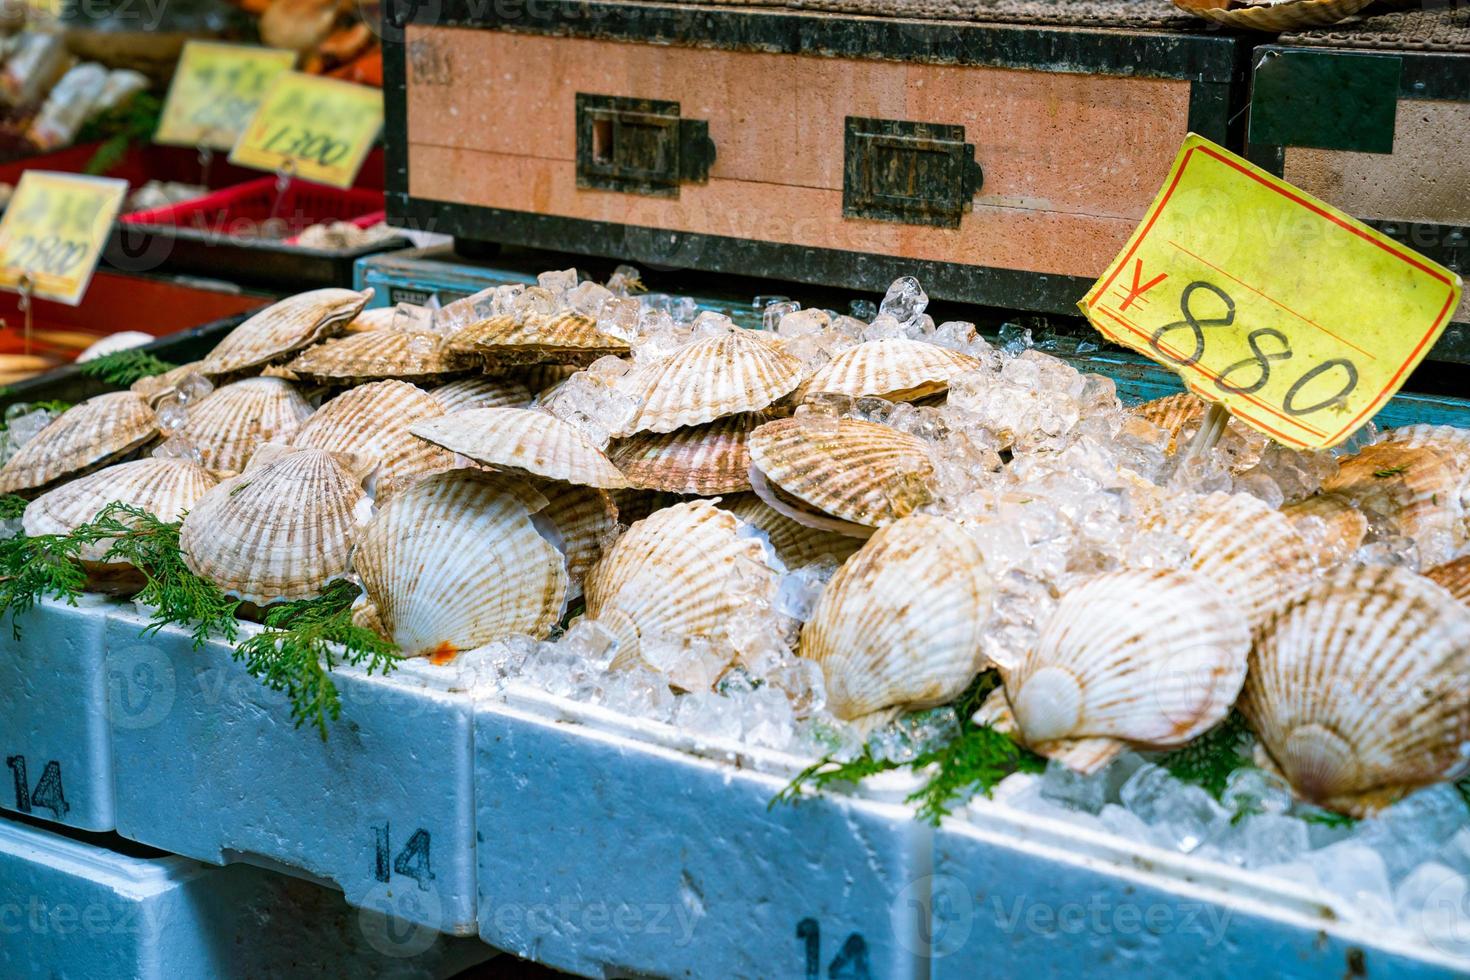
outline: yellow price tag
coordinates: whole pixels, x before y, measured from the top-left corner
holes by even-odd
[[[1461,277],[1205,139],[1188,136],[1160,192],[1123,251],[1079,305],[1095,327],[1111,339],[1176,370],[1192,390],[1285,445],[1323,449],[1339,443],[1372,418],[1434,345],[1460,301]]]
[[[125,180],[30,170],[24,172],[0,223],[0,288],[20,292],[27,276],[33,295],[77,306],[85,292],[128,186]]]
[[[275,77],[294,66],[296,52],[270,48],[191,41],[185,45],[166,99],[154,141],[166,145],[200,146],[229,151],[250,120]]]
[[[293,72],[279,74],[229,157],[232,164],[273,171],[284,170],[304,179],[344,188],[351,186],[383,122],[382,92],[374,88]]]

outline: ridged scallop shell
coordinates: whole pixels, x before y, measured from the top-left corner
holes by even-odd
[[[1470,554],[1427,570],[1424,575],[1446,590],[1462,603],[1470,604]]]
[[[861,343],[837,354],[809,380],[804,393],[837,393],[855,397],[878,396],[893,401],[912,401],[945,391],[951,378],[984,367],[979,360],[963,353],[933,344],[906,338],[890,338]]]
[[[839,563],[846,560],[862,546],[862,539],[806,526],[782,515],[752,493],[739,495],[721,500],[721,506],[729,510],[742,520],[765,532],[777,556],[788,569],[795,569],[827,556],[835,558]]]
[[[587,613],[620,637],[618,663],[626,663],[637,655],[641,637],[723,638],[732,619],[755,602],[772,602],[778,585],[776,572],[766,563],[764,547],[758,538],[743,532],[737,517],[704,499],[668,507],[631,526],[606,552],[584,581]]]
[[[1470,452],[1459,452],[1457,446],[1440,442],[1401,441],[1389,438],[1366,447],[1357,454],[1340,460],[1338,472],[1323,482],[1322,491],[1343,496],[1368,517],[1370,523],[1381,530],[1413,539],[1419,545],[1421,560],[1432,563],[1439,556],[1449,557],[1470,542]]]
[[[708,496],[749,490],[750,455],[747,443],[750,432],[771,418],[765,413],[743,413],[703,425],[680,429],[667,433],[640,433],[610,446],[610,458],[635,488]]]
[[[573,598],[581,595],[586,574],[602,555],[604,545],[614,532],[619,519],[618,510],[609,491],[554,481],[540,481],[536,488],[545,496],[546,506],[539,514],[552,522],[558,533],[562,550],[565,555],[569,578],[569,595]]]
[[[453,454],[411,434],[411,427],[420,421],[442,417],[442,407],[423,390],[403,381],[379,381],[357,386],[327,401],[299,430],[291,445],[347,453],[374,461],[378,465],[367,486],[380,506],[415,481],[430,474],[452,469],[455,465]]]
[[[594,319],[579,313],[565,311],[552,314],[497,315],[471,324],[452,336],[448,342],[448,349],[458,354],[477,354],[492,364],[523,364],[549,362],[568,364],[587,364],[603,355],[628,353],[630,346],[627,341],[599,330]]]
[[[187,459],[149,457],[106,467],[63,484],[39,496],[26,507],[22,522],[26,535],[66,534],[91,521],[110,503],[119,502],[142,509],[165,522],[176,521],[219,481],[207,470]],[[79,557],[86,561],[102,562],[111,544],[110,539],[83,546]]]
[[[619,381],[619,387],[639,401],[640,408],[618,435],[625,436],[645,431],[669,432],[682,427],[703,424],[728,415],[763,410],[799,386],[804,372],[801,361],[747,330],[735,331],[693,342],[657,361],[633,369]]]
[[[285,365],[286,369],[301,377],[325,383],[339,384],[380,379],[432,380],[461,370],[441,348],[441,339],[437,334],[386,329],[334,338],[304,351]]]
[[[405,303],[400,303],[394,306],[365,309],[346,325],[345,332],[350,334],[389,329],[396,330],[426,331],[432,329],[433,319],[433,311],[426,307]]]
[[[347,574],[351,549],[361,526],[370,514],[370,500],[351,468],[353,461],[321,449],[288,450],[269,445],[246,472],[221,483],[202,497],[183,521],[179,543],[187,567],[231,595],[260,605],[315,596],[330,582]]]
[[[517,633],[543,638],[560,617],[567,592],[567,573],[561,552],[539,533],[526,506],[493,476],[469,469],[431,475],[408,488],[375,516],[362,531],[351,561],[384,634],[407,655],[450,655]]]
[[[202,465],[223,473],[237,473],[243,470],[257,449],[267,442],[290,442],[313,411],[311,405],[290,382],[277,378],[256,377],[221,386],[189,409],[186,423],[180,433],[200,452]]]
[[[446,414],[472,409],[505,407],[522,408],[529,406],[532,400],[531,391],[524,382],[515,378],[465,378],[444,384],[429,390],[429,394],[440,404]]]
[[[103,464],[146,443],[158,433],[157,419],[143,397],[130,391],[105,393],[86,400],[62,413],[24,445],[0,470],[0,494],[41,488],[55,481]]]
[[[217,375],[231,373],[262,365],[312,344],[345,325],[360,313],[373,294],[371,289],[360,292],[337,287],[310,291],[286,298],[253,315],[230,332],[200,363],[201,373]]]
[[[1192,499],[1172,513],[1145,521],[1145,526],[1157,526],[1183,538],[1190,544],[1190,567],[1234,597],[1250,625],[1259,623],[1309,585],[1317,568],[1317,553],[1288,517],[1257,498],[1246,494],[1213,493]]]
[[[980,638],[990,611],[994,587],[978,543],[950,520],[928,515],[913,515],[877,531],[831,578],[801,634],[800,654],[820,664],[824,675],[829,707],[839,718],[851,720],[893,707],[922,708],[949,702],[961,693],[984,664]]]
[[[871,529],[892,523],[931,501],[933,464],[923,439],[885,425],[847,418],[837,420],[798,417],[766,423],[750,435],[753,487],[766,503],[792,520],[862,537]],[[838,519],[827,526],[807,508]]]
[[[1087,772],[1099,767],[1126,744],[1160,748],[1183,744],[1222,721],[1239,692],[1245,675],[1251,634],[1234,601],[1200,574],[1170,570],[1125,571],[1095,575],[1067,589],[1040,631],[1035,647],[1005,677],[1005,699],[1023,740],[1033,749]]]
[[[1470,739],[1470,690],[1463,681],[1470,668],[1470,610],[1430,580],[1398,567],[1366,566],[1337,569],[1287,607],[1258,633],[1240,706],[1261,741],[1263,760],[1274,764],[1303,799],[1339,811],[1362,816],[1421,786],[1456,777],[1467,765],[1465,745]]]
[[[1368,519],[1344,497],[1336,494],[1323,494],[1319,493],[1293,504],[1283,507],[1282,512],[1308,540],[1319,540],[1322,546],[1321,565],[1332,565],[1346,560],[1361,546],[1368,532]]]
[[[509,471],[603,489],[626,487],[626,480],[601,451],[576,427],[544,412],[526,409],[489,408],[468,410],[414,424],[410,431],[416,436],[482,464]]]
[[[1167,432],[1170,440],[1165,452],[1171,454],[1185,448],[1198,432],[1210,407],[1208,402],[1191,392],[1183,392],[1139,404],[1130,410],[1133,415],[1143,418]],[[1229,451],[1233,459],[1231,469],[1237,471],[1247,469],[1256,464],[1269,442],[1268,437],[1232,416],[1228,421],[1220,443]]]

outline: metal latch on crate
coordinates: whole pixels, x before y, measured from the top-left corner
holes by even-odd
[[[843,208],[843,216],[957,228],[984,180],[982,168],[974,159],[974,145],[965,142],[964,126],[856,117],[846,117]]]
[[[705,120],[681,119],[679,102],[576,93],[576,170],[578,187],[662,196],[677,196],[681,182],[707,182],[716,151]]]

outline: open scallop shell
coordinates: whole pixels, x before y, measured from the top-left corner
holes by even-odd
[[[494,476],[469,469],[431,475],[407,489],[376,515],[363,530],[351,560],[383,632],[407,655],[433,655],[440,659],[516,633],[544,638],[561,615],[569,584],[562,554],[539,533],[525,504]]]
[[[258,377],[246,379],[219,387],[190,409],[181,434],[199,451],[202,465],[222,473],[241,472],[257,449],[268,442],[289,442],[314,409],[290,382],[277,378]]]
[[[26,535],[66,534],[91,521],[109,504],[118,502],[142,509],[165,522],[176,521],[219,481],[207,470],[189,459],[149,457],[106,467],[63,484],[39,496],[26,507],[22,522]],[[105,540],[83,546],[79,556],[84,561],[101,562],[113,542]]]
[[[195,361],[171,369],[162,373],[143,377],[132,383],[130,387],[131,391],[145,398],[150,406],[156,407],[171,395],[175,394],[179,383],[192,374],[202,374],[201,361]]]
[[[923,440],[889,426],[853,419],[799,417],[766,423],[749,436],[753,488],[769,506],[796,522],[856,536],[867,536],[871,530],[903,518],[932,500],[933,463]]]
[[[379,381],[355,387],[326,402],[300,429],[291,445],[347,453],[377,461],[378,466],[368,488],[380,506],[417,479],[455,467],[453,454],[410,434],[413,424],[443,416],[439,404],[423,390],[403,381]]]
[[[473,354],[481,356],[490,364],[523,364],[549,362],[564,364],[585,365],[605,355],[625,354],[631,349],[627,341],[599,330],[594,319],[579,313],[564,311],[551,314],[528,313],[523,315],[503,314],[473,323],[453,335],[448,342],[449,350],[460,355]]]
[[[732,619],[755,603],[773,601],[778,583],[777,574],[766,562],[764,546],[758,538],[743,532],[739,519],[706,499],[668,507],[631,526],[608,550],[588,574],[584,584],[587,614],[602,623],[619,638],[618,664],[630,663],[637,655],[642,637],[688,637],[723,638]]]
[[[305,292],[282,300],[251,316],[228,334],[200,364],[201,373],[216,375],[226,374],[259,366],[308,346],[344,326],[360,313],[373,294],[371,288],[362,292],[339,288],[327,288]]]
[[[370,516],[371,504],[354,470],[359,464],[354,458],[316,449],[290,450],[271,445],[258,452],[247,471],[219,484],[201,498],[183,521],[179,543],[186,565],[196,574],[212,582],[229,594],[260,605],[315,596],[330,582],[347,574],[351,549],[362,523]]]
[[[933,344],[906,338],[890,338],[861,343],[839,353],[815,374],[804,387],[805,394],[836,393],[855,397],[876,396],[893,401],[912,401],[946,391],[951,378],[984,367],[979,360],[963,353]]]
[[[1336,24],[1356,14],[1373,0],[1285,0],[1281,2],[1238,5],[1232,0],[1173,0],[1175,6],[1197,16],[1232,28],[1277,33],[1311,27],[1323,27]]]
[[[605,545],[615,533],[619,519],[618,510],[609,491],[555,481],[539,481],[536,488],[545,496],[546,504],[539,515],[549,520],[556,529],[566,561],[569,578],[569,597],[575,598],[581,595],[586,574],[601,557]]]
[[[1222,721],[1240,691],[1245,675],[1251,636],[1246,621],[1229,595],[1198,573],[1171,570],[1125,571],[1099,574],[1068,587],[1042,627],[1035,648],[1004,676],[1004,699],[1022,739],[1036,751],[1083,771],[1094,771],[1128,744],[1159,748],[1181,745]],[[981,716],[995,712],[999,705],[989,701]]]
[[[625,478],[598,448],[576,427],[549,414],[531,409],[489,408],[468,410],[417,423],[409,430],[416,436],[482,464],[509,471],[603,489],[615,489],[627,486]]]
[[[825,677],[829,708],[840,718],[852,720],[894,707],[921,708],[946,703],[959,695],[984,665],[980,636],[990,611],[994,587],[977,542],[951,521],[930,515],[914,515],[879,530],[832,577],[801,634],[800,654],[819,663]]]
[[[1470,554],[1428,569],[1425,576],[1452,594],[1455,598],[1463,603],[1470,604]]]
[[[1422,786],[1459,775],[1467,765],[1466,742],[1470,740],[1470,690],[1463,682],[1470,665],[1470,609],[1432,581],[1399,567],[1368,566],[1339,568],[1296,599],[1258,633],[1240,706],[1261,741],[1260,760],[1275,765],[1302,798],[1333,810],[1363,816]]]
[[[610,448],[610,459],[623,473],[633,487],[681,494],[714,495],[749,490],[750,457],[747,442],[750,432],[771,418],[767,413],[746,413],[726,417],[704,425],[680,429],[667,433],[642,433],[621,441]]]
[[[754,493],[734,496],[721,501],[721,506],[729,510],[742,520],[765,532],[777,556],[788,569],[795,569],[827,556],[834,558],[840,563],[857,551],[863,543],[861,539],[803,525],[775,511]]]
[[[1340,460],[1338,472],[1324,481],[1322,491],[1339,495],[1352,503],[1381,531],[1412,538],[1419,546],[1421,559],[1427,563],[1455,554],[1470,543],[1470,449],[1451,441],[1398,438],[1391,432],[1387,438],[1368,446],[1355,455]]]
[[[441,406],[446,414],[477,408],[499,408],[503,407],[524,408],[530,405],[532,400],[531,391],[523,381],[515,378],[466,378],[447,383],[431,389],[429,393]]]
[[[159,431],[155,415],[143,397],[130,391],[101,394],[77,404],[54,419],[19,450],[0,470],[0,494],[39,489],[59,479],[80,473],[119,457],[151,440]]]
[[[305,350],[284,366],[299,377],[331,384],[344,384],[378,379],[431,380],[455,373],[461,369],[442,349],[440,337],[430,331],[378,330],[331,339],[317,346]]]
[[[1318,494],[1282,508],[1282,512],[1306,539],[1320,542],[1321,548],[1319,563],[1325,566],[1339,563],[1349,558],[1363,543],[1368,531],[1368,519],[1344,497],[1336,494]]]
[[[1248,494],[1213,493],[1181,503],[1175,510],[1145,520],[1145,527],[1159,527],[1186,540],[1190,546],[1190,567],[1233,596],[1250,625],[1259,623],[1309,585],[1316,571],[1319,554],[1286,515]]]
[[[429,331],[433,325],[433,311],[427,307],[406,303],[400,303],[395,306],[380,307],[371,309],[365,309],[346,325],[345,332],[349,334],[385,330]]]
[[[646,431],[669,432],[682,427],[702,424],[729,415],[763,410],[795,389],[801,382],[804,371],[801,361],[750,331],[738,330],[693,342],[652,363],[634,368],[618,382],[621,389],[639,400],[640,408],[617,435],[624,436]]]

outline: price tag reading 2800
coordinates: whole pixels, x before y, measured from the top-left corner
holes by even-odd
[[[230,163],[271,171],[286,170],[304,179],[345,188],[351,186],[383,122],[382,92],[365,86],[293,72],[279,74],[230,156]]]
[[[154,138],[155,142],[169,145],[202,146],[225,151],[230,150],[251,119],[266,91],[277,75],[291,68],[296,58],[295,51],[197,41],[189,41],[184,47]]]
[[[19,292],[26,277],[35,296],[74,305],[80,303],[128,186],[123,180],[32,170],[25,171],[0,223],[0,288]]]
[[[1340,443],[1371,418],[1396,391],[1442,333],[1461,296],[1460,277],[1205,139],[1191,135],[1185,142],[1160,193],[1126,247],[1080,305],[1092,323],[1108,337],[1178,371],[1189,388],[1287,446],[1325,448]]]

